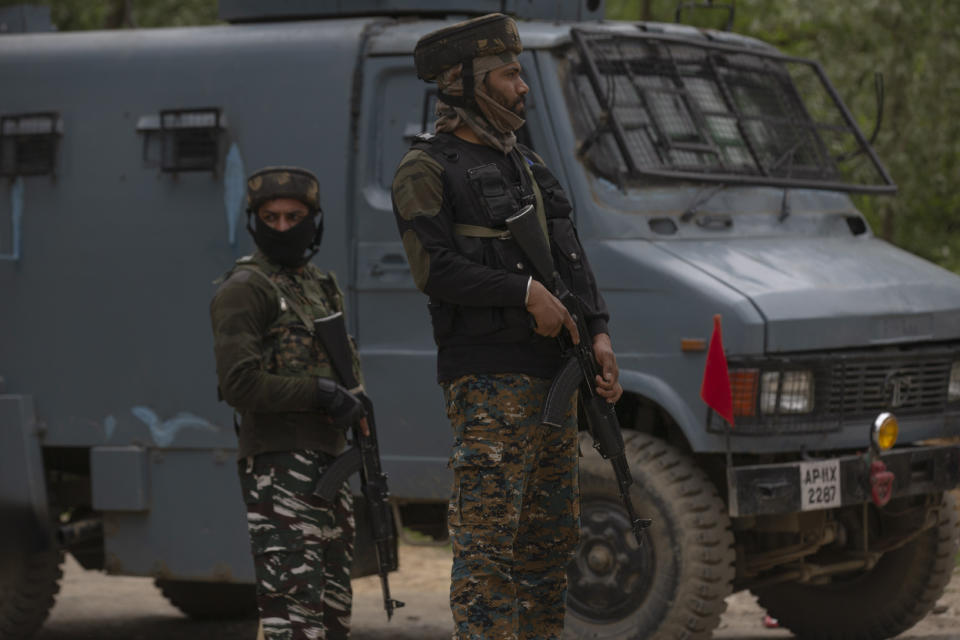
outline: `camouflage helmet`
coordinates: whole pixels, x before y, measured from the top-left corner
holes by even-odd
[[[457,23],[429,33],[420,38],[414,50],[414,60],[418,77],[423,80],[434,81],[444,71],[461,63],[480,57],[500,54],[507,52],[518,54],[523,50],[516,23],[512,18],[500,13],[492,13],[483,16]],[[465,73],[472,72],[469,65],[465,65]],[[465,90],[471,90],[465,86]]]
[[[313,212],[320,210],[319,195],[319,182],[315,175],[306,169],[289,166],[269,166],[258,170],[250,175],[247,180],[247,212],[256,213],[263,204],[270,200],[280,198],[292,198],[302,202]]]

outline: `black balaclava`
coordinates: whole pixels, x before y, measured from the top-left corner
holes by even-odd
[[[247,178],[247,228],[261,252],[270,260],[284,267],[297,268],[303,266],[316,254],[322,238],[323,228],[323,215],[319,199],[319,182],[313,173],[303,168],[290,166],[267,166],[253,173]],[[278,231],[270,227],[259,218],[260,208],[269,200],[288,198],[302,202],[309,212],[308,216],[296,225],[284,231]]]
[[[284,231],[278,231],[270,227],[254,212],[249,212],[254,221],[254,227],[250,226],[249,219],[247,227],[257,246],[268,259],[284,267],[297,268],[307,263],[318,251],[323,236],[323,210],[317,210],[294,226]]]

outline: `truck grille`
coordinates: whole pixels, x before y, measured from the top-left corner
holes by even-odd
[[[826,407],[828,414],[861,416],[891,409],[901,413],[931,413],[943,410],[946,404],[948,382],[953,358],[948,355],[919,361],[911,358],[884,359],[876,361],[866,360],[834,363],[829,373],[831,385]]]
[[[736,415],[736,431],[742,434],[798,433],[835,431],[850,423],[864,423],[883,411],[892,411],[898,416],[936,415],[948,410],[948,391],[951,367],[960,356],[960,344],[934,349],[873,353],[855,352],[825,356],[800,356],[758,360],[730,360],[731,379],[741,381],[752,377],[756,382],[750,402],[745,402],[743,394],[752,392],[739,382],[734,394],[741,393],[734,401],[740,415]],[[778,397],[764,396],[764,388],[760,381],[779,374],[781,380],[789,380],[788,372],[809,371],[813,374],[812,411],[789,413],[779,404]],[[707,427],[713,431],[723,430],[723,421],[711,415]],[[786,388],[779,393],[788,394]]]

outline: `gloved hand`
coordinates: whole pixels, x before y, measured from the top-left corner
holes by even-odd
[[[325,378],[318,378],[318,387],[321,407],[326,410],[337,425],[345,428],[355,423],[366,415],[365,407],[360,400],[345,388],[332,380]]]

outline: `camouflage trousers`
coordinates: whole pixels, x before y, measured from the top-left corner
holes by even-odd
[[[313,490],[320,476],[333,460],[333,456],[317,451],[302,451],[264,453],[240,461],[240,480],[247,511],[248,527],[254,559],[259,610],[266,640],[324,640],[349,638],[352,593],[350,582],[354,537],[353,499],[346,482],[332,504],[313,495]]]
[[[454,472],[454,484],[448,511],[450,536],[454,554],[451,587],[451,606],[456,628],[454,638],[491,640],[559,638],[563,628],[567,586],[566,567],[579,540],[578,454],[575,401],[560,428],[540,424],[539,413],[551,381],[520,374],[468,375],[443,385],[447,409],[455,436],[450,465]]]

